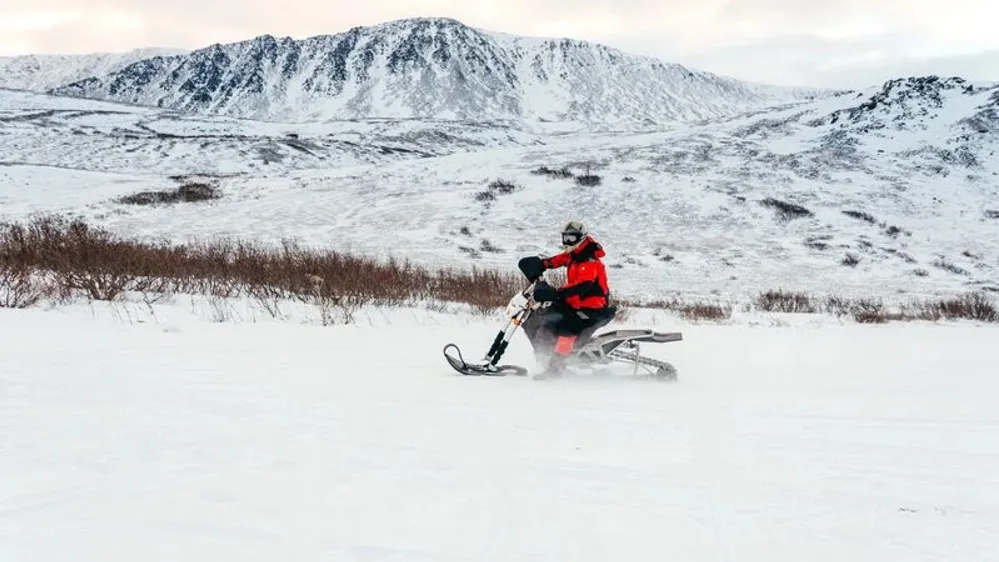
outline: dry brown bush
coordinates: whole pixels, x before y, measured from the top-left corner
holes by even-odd
[[[125,204],[138,205],[150,205],[169,204],[181,202],[200,202],[209,201],[221,198],[221,194],[218,189],[208,184],[195,182],[190,182],[171,190],[151,191],[137,193],[119,198],[118,202]]]
[[[319,306],[325,323],[351,322],[359,308],[370,303],[392,306],[446,302],[465,303],[484,314],[504,305],[525,283],[520,274],[481,270],[431,269],[396,260],[380,261],[325,249],[309,249],[288,240],[276,247],[227,240],[177,245],[125,239],[81,221],[57,217],[40,217],[26,223],[0,224],[0,307],[29,307],[48,297],[67,301],[75,293],[94,300],[116,300],[130,292],[140,292],[147,301],[151,294],[185,293],[206,295],[217,300],[240,296],[252,298],[277,317],[284,299],[296,299]],[[824,312],[866,323],[919,320],[962,319],[999,323],[996,303],[981,292],[948,299],[913,301],[890,308],[880,301],[834,297],[817,298],[806,294],[776,290],[759,294],[753,302],[758,309],[773,312],[811,313]],[[673,299],[645,303],[614,299],[624,309],[651,308],[675,312],[685,319],[718,321],[731,318],[732,306],[696,301]],[[563,272],[552,272],[556,285],[565,280]]]
[[[847,298],[836,296],[819,297],[800,292],[791,292],[778,289],[764,292],[754,297],[746,310],[756,309],[764,312],[817,314],[824,313],[834,316],[850,318],[859,323],[874,323],[951,320],[970,320],[994,323],[999,322],[999,305],[986,294],[978,292],[952,298],[919,300],[915,299],[891,306],[878,299],[864,298]],[[668,300],[646,301],[621,301],[630,307],[665,310],[677,313],[687,319],[715,320],[731,318],[731,306],[700,302],[696,300],[686,301],[674,297]]]
[[[957,298],[945,299],[930,303],[931,310],[949,320],[960,319],[966,319],[992,323],[999,322],[999,311],[995,302],[982,293],[972,293]]]
[[[755,305],[759,310],[767,312],[796,313],[813,313],[817,312],[817,308],[813,302],[813,299],[806,294],[798,292],[791,292],[780,289],[767,291],[758,295],[755,300]]]
[[[960,297],[935,300],[915,300],[903,303],[894,308],[887,307],[882,301],[871,299],[858,299],[852,300],[831,298],[827,300],[827,308],[830,313],[840,316],[849,316],[859,323],[879,323],[913,321],[937,321],[941,319],[954,320],[971,320],[985,322],[999,322],[999,313],[994,302],[981,293],[972,293]]]
[[[42,300],[53,295],[54,291],[50,282],[26,268],[0,263],[0,308],[27,308],[33,306]]]
[[[639,301],[623,299],[617,301],[618,306],[626,306],[632,309],[648,309],[672,312],[689,321],[719,321],[731,319],[733,312],[732,305],[697,301],[687,302],[682,301],[676,297],[669,299],[661,299],[649,301]]]
[[[847,299],[836,297],[828,297],[825,301],[825,311],[833,315],[850,317],[860,323],[878,323],[914,321],[937,321],[942,319],[955,320],[972,320],[986,322],[999,322],[999,313],[994,302],[982,293],[972,293],[964,296],[934,300],[914,300],[902,303],[893,308],[886,305],[881,300],[869,299]]]
[[[289,297],[313,302],[318,298],[341,311],[343,317],[352,318],[352,312],[369,303],[392,305],[435,300],[467,303],[485,311],[505,305],[511,295],[522,289],[524,282],[519,276],[485,271],[434,270],[395,260],[384,262],[323,249],[307,249],[288,241],[275,248],[239,241],[220,241],[180,245],[141,242],[122,238],[78,220],[44,216],[23,224],[0,224],[0,262],[10,267],[51,273],[62,290],[78,292],[93,300],[114,300],[131,291],[181,292],[223,298],[242,296],[253,298],[273,314],[279,314],[276,303]],[[318,287],[313,280],[321,277]]]
[[[733,310],[731,306],[726,305],[702,303],[696,304],[689,304],[681,306],[678,312],[685,319],[689,321],[721,321],[730,319],[732,315]]]

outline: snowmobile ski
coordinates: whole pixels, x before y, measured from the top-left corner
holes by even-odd
[[[528,374],[528,369],[514,365],[492,365],[491,363],[475,364],[470,364],[464,361],[463,357],[459,348],[452,343],[445,346],[443,351],[447,361],[452,368],[463,375],[476,376],[504,376],[511,375],[524,376]]]

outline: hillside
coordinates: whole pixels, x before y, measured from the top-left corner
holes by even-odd
[[[472,264],[511,268],[519,255],[554,251],[559,225],[570,217],[586,221],[608,248],[614,282],[621,293],[660,296],[678,292],[739,296],[777,286],[825,292],[872,294],[959,292],[972,288],[996,289],[999,270],[998,90],[996,84],[970,84],[958,78],[923,77],[897,80],[870,89],[781,110],[659,133],[607,133],[546,135],[498,125],[474,128],[433,122],[376,120],[345,124],[278,125],[20,93],[4,93],[5,107],[16,106],[0,115],[4,215],[8,218],[46,209],[77,213],[123,230],[180,239],[192,236],[235,235],[274,240],[289,236],[375,255],[405,257],[427,263]],[[178,185],[165,176],[195,175],[219,185],[225,196],[212,204],[144,207],[116,203],[120,195]],[[533,173],[543,166],[579,176],[589,164],[600,185],[578,185],[574,178]]]
[[[288,124],[259,122],[32,93],[0,90],[0,147],[8,149],[1,161],[119,173],[171,175],[177,173],[246,173],[251,171],[280,174],[292,170],[337,168],[430,157],[509,146],[524,146],[541,143],[541,135],[499,123],[471,123],[404,120],[365,120],[307,124]]]
[[[413,18],[298,40],[267,35],[227,45],[216,44],[184,54],[140,60],[116,71],[95,75],[50,89],[55,94],[118,101],[180,110],[262,120],[292,122],[372,118],[553,121],[598,123],[605,126],[648,125],[721,117],[776,104],[794,102],[832,94],[824,90],[756,85],[578,40],[515,36],[477,29],[447,18]]]
[[[101,53],[74,55],[70,54],[35,54],[12,57],[0,57],[0,88],[36,91],[46,91],[93,76],[110,74],[139,61],[159,56],[177,55],[186,51],[178,49],[154,48],[141,48],[122,53]]]

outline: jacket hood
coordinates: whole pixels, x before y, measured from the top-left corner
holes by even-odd
[[[607,254],[599,243],[588,234],[582,242],[570,252],[570,256],[576,261],[585,261],[589,259],[602,258]]]

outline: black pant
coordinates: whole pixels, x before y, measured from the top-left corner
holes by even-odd
[[[522,326],[536,353],[546,355],[551,353],[558,336],[578,336],[587,329],[608,318],[612,312],[609,308],[595,309],[573,309],[560,303],[535,311]]]

